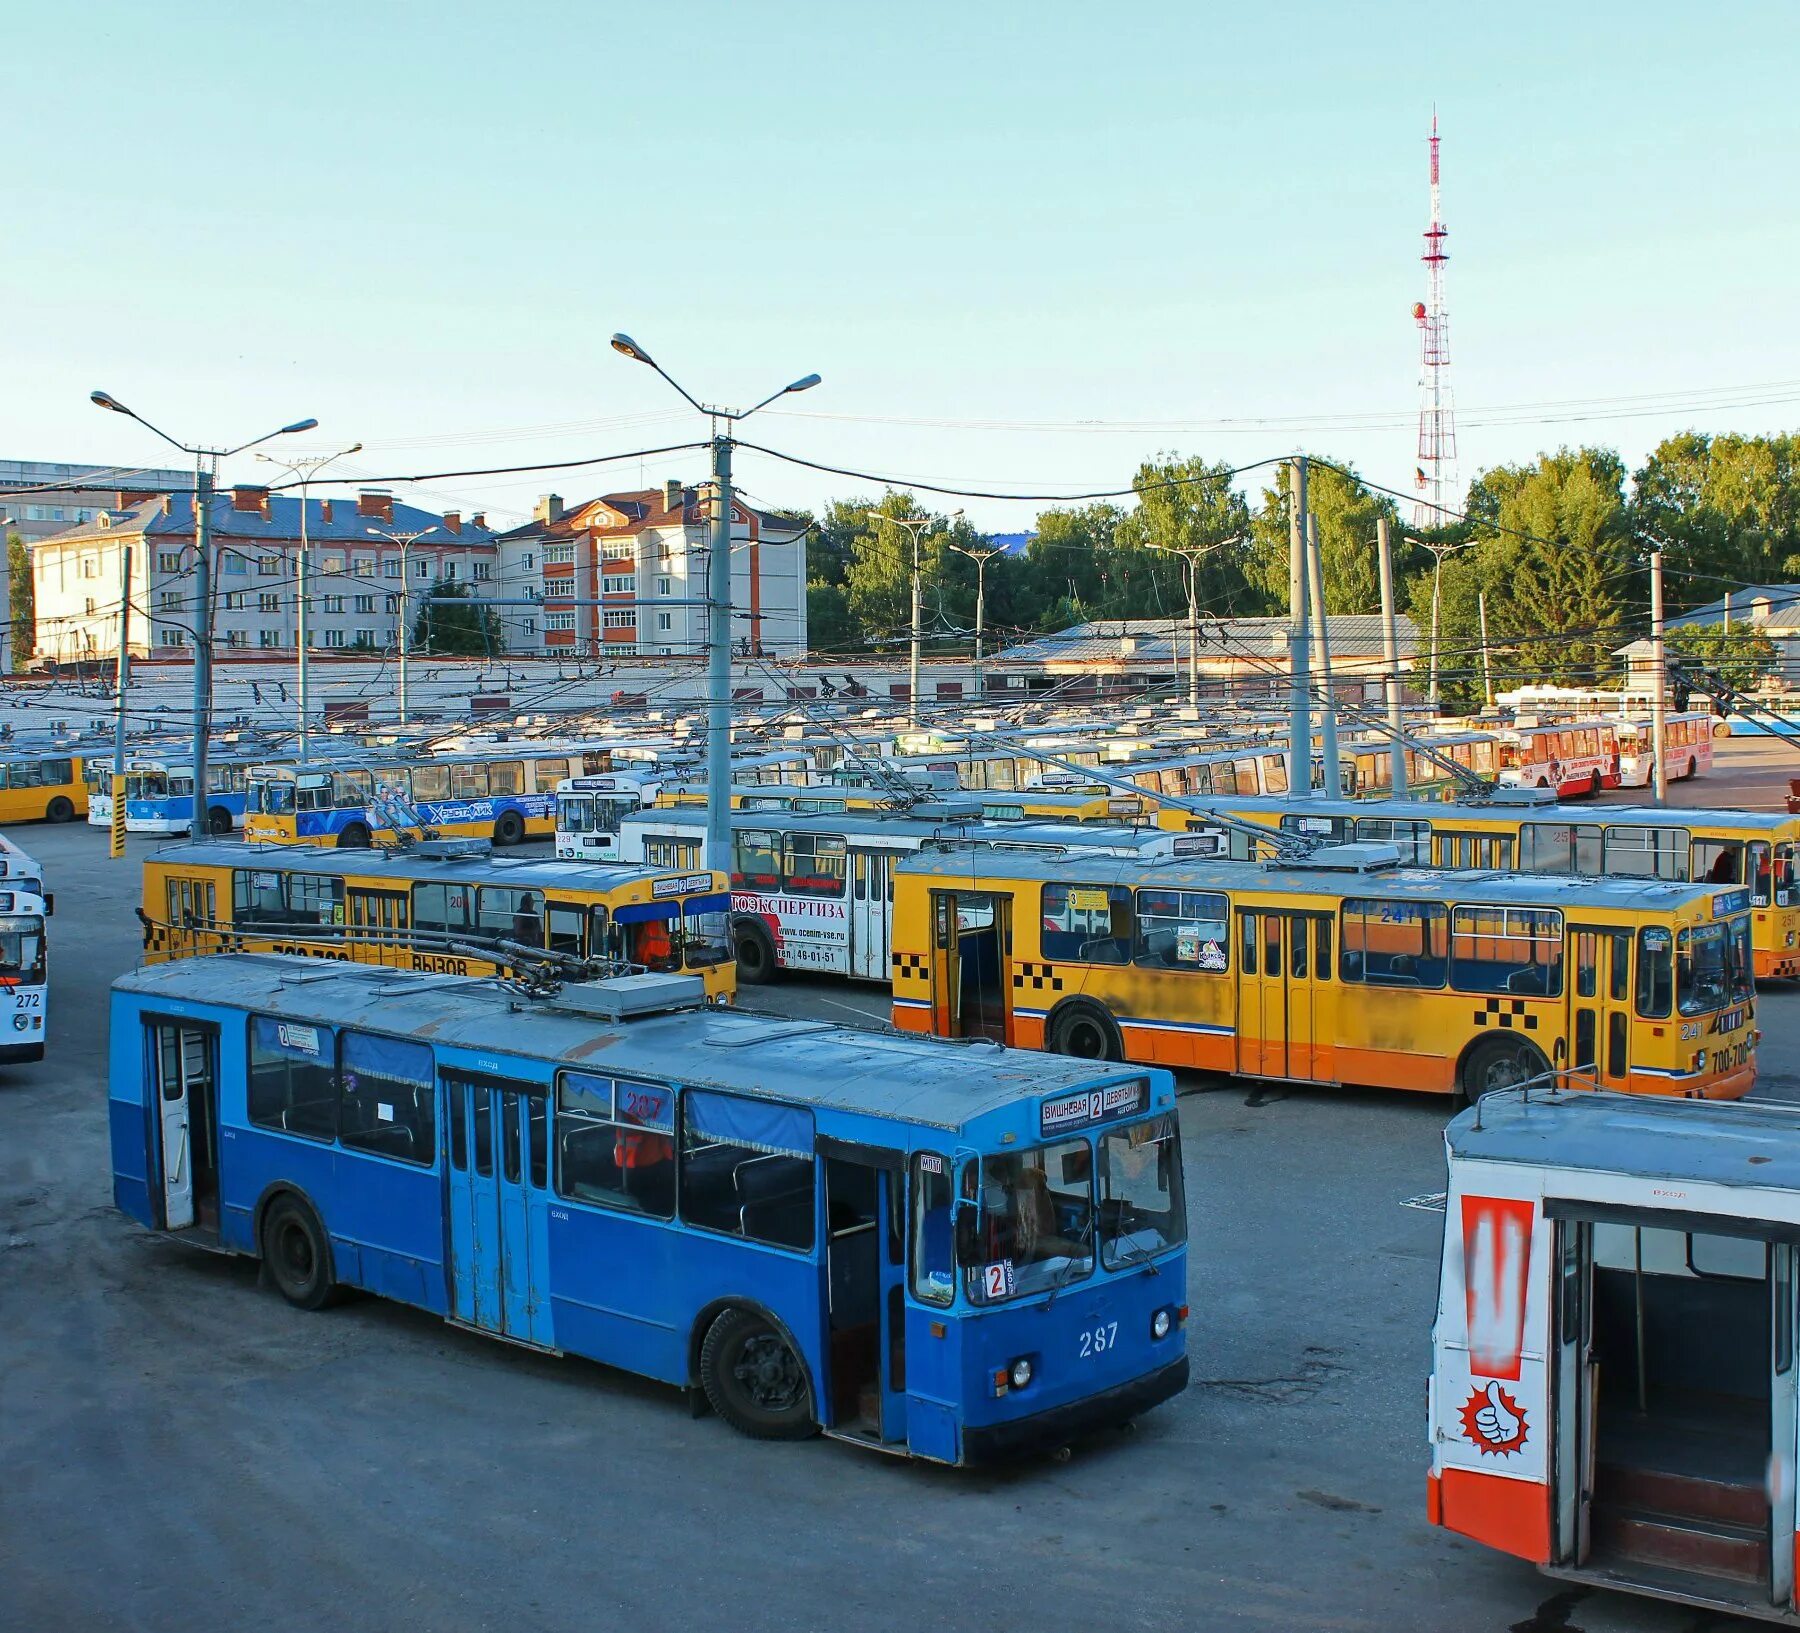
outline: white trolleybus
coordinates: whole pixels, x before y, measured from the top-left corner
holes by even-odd
[[[44,1057],[47,1026],[48,979],[46,921],[53,909],[53,899],[46,889],[41,865],[11,841],[0,836],[0,1063],[38,1061]]]
[[[1800,1242],[1800,1104],[1667,1100],[1578,1089],[1564,1094],[1519,1089],[1487,1097],[1449,1125],[1447,1214],[1429,1393],[1430,1521],[1562,1577],[1791,1624],[1800,1622],[1796,1593],[1796,1255]]]
[[[1073,852],[1166,857],[1210,850],[1216,837],[1093,825],[979,821],[980,801],[967,799],[952,803],[921,803],[908,815],[850,811],[831,814],[737,809],[733,811],[732,938],[740,982],[757,985],[788,969],[890,981],[894,863],[930,844],[968,844],[1057,855]],[[680,805],[641,811],[623,818],[619,860],[696,868],[704,845],[705,808]],[[664,864],[672,856],[691,860]]]

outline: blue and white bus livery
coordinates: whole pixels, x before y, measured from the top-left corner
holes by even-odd
[[[950,1465],[980,1462],[1125,1421],[1185,1388],[1186,1236],[1178,1126],[1170,1075],[705,1007],[698,981],[657,975],[575,985],[538,1000],[492,983],[264,955],[224,955],[143,968],[114,983],[109,1085],[115,1202],[137,1221],[217,1250],[259,1257],[290,1302],[315,1309],[352,1286],[415,1304],[475,1330],[551,1352],[580,1355],[701,1393],[730,1425],[764,1439],[824,1434]]]

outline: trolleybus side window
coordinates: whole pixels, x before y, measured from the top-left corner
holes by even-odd
[[[1603,872],[1602,828],[1596,824],[1526,823],[1521,825],[1519,869],[1524,872],[1597,876]]]
[[[358,770],[331,773],[330,804],[332,808],[348,808],[365,805],[372,794],[373,780],[370,772]]]
[[[665,836],[645,834],[642,844],[644,859],[647,865],[675,871],[687,871],[698,866],[700,845],[698,841]],[[741,875],[734,876],[734,883],[741,884],[746,883]],[[772,886],[762,887],[753,885],[749,888],[776,888]]]
[[[844,894],[846,878],[846,840],[841,837],[806,833],[787,835],[784,847],[783,888],[790,894],[814,897],[840,897]]]
[[[530,946],[542,946],[544,942],[543,897],[539,891],[482,885],[478,890],[475,926],[485,939],[509,940]]]
[[[551,902],[546,906],[549,950],[577,957],[586,956],[584,928],[584,910],[579,904]],[[600,906],[597,910],[603,917],[605,909]]]
[[[665,1086],[570,1071],[559,1076],[557,1107],[557,1193],[566,1199],[600,1204],[666,1219],[675,1213],[675,1184],[673,1130],[674,1091]]]
[[[1652,1019],[1669,1017],[1673,1002],[1673,939],[1669,930],[1657,926],[1641,929],[1638,938],[1638,978],[1635,1009],[1640,1017]]]
[[[430,1167],[436,1159],[436,1098],[432,1052],[428,1046],[365,1033],[344,1031],[339,1038],[341,1097],[338,1135],[342,1145]]]
[[[1605,874],[1671,880],[1686,880],[1688,867],[1688,836],[1685,829],[1670,827],[1608,827],[1604,837],[1604,870]]]
[[[462,931],[470,926],[474,886],[459,884],[423,883],[414,885],[412,890],[411,917],[414,928],[444,931]]]
[[[1346,898],[1342,907],[1339,974],[1342,981],[1394,986],[1442,988],[1446,980],[1448,910],[1443,903],[1371,898]]]
[[[912,1162],[911,1286],[915,1297],[924,1302],[947,1306],[955,1300],[953,1205],[949,1160],[936,1153],[917,1153]]]
[[[490,783],[490,792],[496,795],[516,795],[524,792],[524,774],[522,761],[496,761],[488,767]]]
[[[282,876],[276,872],[240,869],[233,872],[233,925],[238,926],[259,923],[279,923],[285,919],[286,911],[283,897]]]
[[[414,766],[411,772],[411,791],[413,800],[438,801],[446,799],[449,793],[449,769],[444,764]]]
[[[1092,1147],[1082,1138],[1060,1144],[981,1158],[981,1263],[970,1270],[971,1295],[980,1303],[991,1303],[1060,1286],[1092,1272],[1094,1259],[1093,1240]]]
[[[1229,970],[1229,903],[1224,895],[1157,888],[1137,890],[1135,962],[1153,967],[1223,974]]]
[[[486,763],[474,762],[453,762],[449,767],[450,798],[455,799],[468,799],[488,796],[490,790],[489,772]]]
[[[337,1131],[338,1093],[333,1066],[333,1040],[329,1029],[256,1015],[250,1022],[249,1071],[247,1081],[247,1114],[252,1125],[325,1141],[333,1139]]]
[[[535,789],[540,792],[553,792],[559,783],[570,775],[569,761],[565,759],[542,759],[535,762],[533,773]]]
[[[1126,1267],[1185,1240],[1186,1224],[1179,1146],[1172,1115],[1109,1131],[1100,1141],[1102,1261],[1107,1269]]]
[[[1697,837],[1693,840],[1691,874],[1694,880],[1707,883],[1736,885],[1744,883],[1743,864],[1744,845],[1742,841],[1726,839],[1706,839]]]
[[[341,877],[325,875],[292,874],[287,877],[287,917],[291,921],[315,925],[334,925],[342,922],[343,881]]]
[[[1121,965],[1130,960],[1133,941],[1132,892],[1126,887],[1048,884],[1043,887],[1041,902],[1041,946],[1045,959]]]
[[[1355,836],[1359,842],[1389,843],[1399,848],[1401,865],[1430,866],[1432,832],[1430,822],[1367,817],[1356,819]]]
[[[694,1090],[683,1096],[680,1184],[681,1214],[686,1223],[748,1239],[808,1251],[814,1246],[815,1208],[812,1113],[788,1105]]]
[[[771,830],[758,829],[739,829],[734,836],[734,883],[752,890],[778,891],[781,883],[780,835]]]
[[[1561,996],[1564,949],[1562,917],[1559,911],[1478,906],[1457,906],[1452,915],[1450,983],[1458,991],[1549,997]]]
[[[1769,907],[1772,901],[1772,869],[1770,844],[1763,841],[1753,841],[1747,846],[1749,881],[1752,906]]]

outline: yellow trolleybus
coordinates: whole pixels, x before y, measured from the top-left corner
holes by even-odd
[[[673,871],[637,865],[501,859],[450,845],[397,853],[300,847],[256,848],[234,843],[200,842],[160,849],[145,861],[143,919],[147,963],[218,951],[283,952],[459,975],[488,975],[532,962],[514,948],[542,949],[548,960],[629,963],[656,972],[700,975],[712,1000],[729,999],[737,986],[727,930],[730,899],[724,875],[702,869]]]
[[[1094,854],[1055,857],[974,849],[921,853],[896,862],[892,945],[894,1022],[904,1030],[993,1039],[1068,1054],[1274,1078],[1458,1093],[1470,1098],[1554,1072],[1624,1092],[1734,1099],[1753,1085],[1755,1041],[1747,893],[1692,884],[1416,870],[1393,866],[1391,847],[1351,846],[1299,863],[1155,860]]]

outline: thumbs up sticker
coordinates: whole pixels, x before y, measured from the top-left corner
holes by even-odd
[[[1526,1416],[1518,1401],[1506,1392],[1499,1381],[1491,1381],[1483,1388],[1475,1388],[1460,1413],[1464,1429],[1470,1441],[1483,1453],[1500,1456],[1520,1450],[1527,1438]]]

